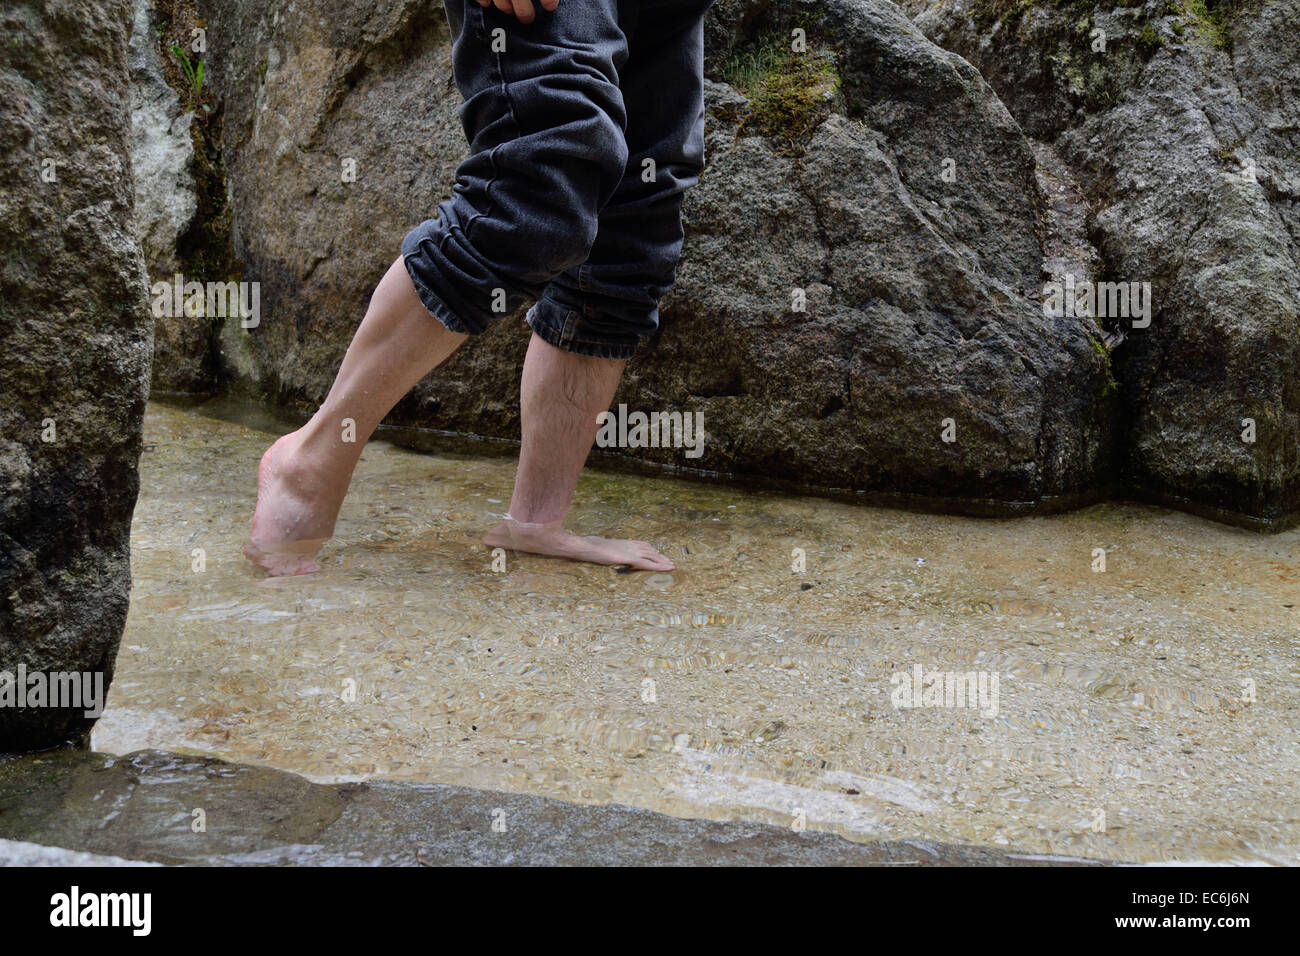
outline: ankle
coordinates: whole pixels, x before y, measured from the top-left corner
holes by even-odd
[[[291,455],[286,459],[304,480],[314,479],[327,482],[341,472],[350,473],[361,455],[367,437],[355,423],[344,424],[345,418],[341,416],[328,416],[320,411],[297,432]]]
[[[331,468],[326,460],[304,440],[305,436],[299,433],[287,436],[290,440],[283,442],[272,460],[272,474],[282,489],[295,497],[305,500],[312,500],[327,492],[336,482],[334,477],[336,469]]]
[[[515,517],[508,512],[502,516],[502,523],[509,529],[532,533],[547,531],[559,530],[563,522],[562,518],[551,521],[525,521]]]

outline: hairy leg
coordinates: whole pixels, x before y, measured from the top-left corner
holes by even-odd
[[[675,565],[646,542],[573,535],[562,530],[581,470],[597,434],[597,415],[609,408],[626,362],[578,355],[556,348],[534,334],[529,346],[521,383],[522,447],[508,518],[486,534],[484,541],[490,546],[611,565],[625,565],[648,570],[672,570]]]
[[[396,259],[379,284],[325,401],[307,425],[275,442],[261,460],[258,477],[258,500],[245,555],[273,575],[306,573],[317,570],[315,555],[331,535],[354,469],[367,441],[384,416],[421,378],[447,358],[468,338],[449,331],[431,316],[415,291],[401,258]]]

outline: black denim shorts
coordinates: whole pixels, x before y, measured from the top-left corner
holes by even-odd
[[[549,13],[539,7],[532,25],[470,0],[447,0],[456,82],[465,100],[460,111],[471,154],[460,166],[451,198],[405,237],[401,252],[416,290],[431,313],[451,331],[474,335],[532,302],[526,319],[538,337],[568,352],[624,360],[658,328],[658,303],[673,283],[682,246],[681,201],[703,168],[703,16],[712,0],[571,0]]]

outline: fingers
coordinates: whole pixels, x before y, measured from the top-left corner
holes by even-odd
[[[495,8],[504,13],[513,15],[522,23],[528,24],[533,22],[535,18],[535,12],[532,0],[476,0],[481,7],[495,6]],[[558,6],[560,0],[539,0],[542,8],[548,12],[553,12]]]

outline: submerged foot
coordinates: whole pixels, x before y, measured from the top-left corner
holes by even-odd
[[[508,519],[489,531],[482,540],[488,546],[605,565],[627,565],[636,569],[658,571],[673,571],[676,565],[647,542],[623,539],[610,539],[597,536],[579,536],[564,531],[559,525],[530,525]]]
[[[245,556],[255,565],[265,570],[272,576],[304,574],[320,570],[315,558],[332,533],[341,498],[337,502],[323,482],[312,480],[297,459],[299,432],[280,437],[267,451],[260,462],[258,476],[258,497],[249,538],[243,549]]]

